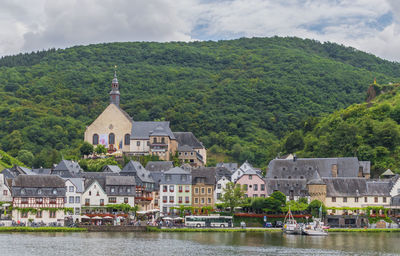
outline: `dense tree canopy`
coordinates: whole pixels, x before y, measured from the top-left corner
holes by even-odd
[[[207,148],[213,149],[214,155],[229,155],[233,160],[240,161],[248,160],[258,166],[265,166],[279,151],[279,138],[296,129],[306,120],[311,128],[314,124],[310,118],[364,101],[368,84],[376,77],[381,82],[394,82],[400,72],[400,65],[350,48],[331,43],[321,43],[312,40],[272,37],[213,42],[135,43],[114,43],[72,47],[64,50],[52,50],[0,58],[0,146],[14,157],[22,150],[31,151],[35,157],[34,165],[52,165],[40,157],[51,152],[53,159],[77,157],[85,128],[107,107],[114,64],[118,66],[121,96],[121,107],[136,120],[148,121],[155,120],[170,120],[173,131],[191,131],[202,140]],[[359,142],[357,134],[347,132],[355,129],[350,124],[343,124],[337,136],[345,135],[353,144],[343,146],[346,153],[353,153]],[[312,143],[305,141],[304,145],[295,133],[286,139],[287,150],[300,150],[301,146],[310,147]],[[389,140],[394,136],[391,124],[387,129],[375,127],[386,139],[381,146],[390,150],[395,145]],[[391,111],[394,121],[400,118],[400,110]],[[374,149],[374,154],[385,154],[384,150]],[[371,153],[369,148],[364,148],[365,155]],[[329,143],[328,138],[322,138],[324,143]]]

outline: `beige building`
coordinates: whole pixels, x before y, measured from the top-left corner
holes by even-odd
[[[214,202],[215,178],[215,168],[200,167],[202,168],[196,168],[192,170],[192,206],[200,208],[208,206],[214,207]]]
[[[119,107],[120,99],[119,84],[115,73],[111,84],[110,101],[110,105],[97,117],[95,121],[86,128],[84,136],[84,140],[95,146],[100,145],[104,145],[107,149],[109,153],[121,153],[129,155],[156,155],[162,160],[171,160],[171,156],[175,155],[179,147],[178,142],[174,134],[170,128],[170,123],[166,121],[159,122],[155,121],[133,121],[131,117],[123,110]],[[192,147],[193,153],[188,155],[192,157],[187,161],[197,166],[202,166],[206,164],[206,148],[190,133],[197,143]]]

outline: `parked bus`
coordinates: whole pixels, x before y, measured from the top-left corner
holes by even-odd
[[[185,226],[190,227],[219,227],[223,228],[228,227],[232,227],[233,225],[233,217],[231,216],[220,216],[216,215],[214,216],[186,216],[185,219]]]

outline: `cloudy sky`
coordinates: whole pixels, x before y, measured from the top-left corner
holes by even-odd
[[[63,48],[75,45],[84,45],[94,43],[122,41],[157,41],[161,42],[172,41],[211,40],[230,39],[245,37],[292,36],[335,42],[369,52],[389,60],[400,61],[400,0],[254,0],[62,0],[0,0],[0,56],[51,48]]]

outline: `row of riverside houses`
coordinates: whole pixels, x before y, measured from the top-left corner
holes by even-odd
[[[310,158],[304,159],[294,157],[290,159],[275,159],[270,162],[265,178],[260,170],[253,167],[247,161],[240,166],[233,163],[220,163],[215,167],[203,167],[191,168],[190,166],[174,167],[171,161],[148,162],[145,168],[137,161],[129,161],[122,170],[117,166],[105,166],[102,172],[83,172],[76,162],[63,160],[52,169],[32,169],[16,166],[2,171],[0,176],[1,202],[13,202],[12,220],[25,222],[29,219],[46,223],[55,222],[62,224],[65,218],[80,221],[83,215],[94,216],[107,214],[114,216],[121,213],[108,209],[108,205],[125,203],[131,206],[139,205],[141,212],[159,212],[163,215],[175,215],[181,206],[192,206],[198,209],[205,207],[214,207],[216,203],[220,203],[227,183],[232,182],[242,185],[245,189],[245,197],[266,197],[276,191],[280,191],[286,195],[288,200],[295,200],[304,197],[310,201],[317,199],[321,201],[328,207],[328,223],[333,226],[348,223],[356,225],[363,218],[356,218],[360,210],[345,210],[351,208],[364,208],[370,206],[380,206],[392,209],[400,208],[400,178],[389,170],[385,172],[382,179],[370,179],[370,162],[360,161],[356,157],[344,158]],[[26,209],[36,209],[31,212]],[[64,213],[65,207],[69,210]]]

